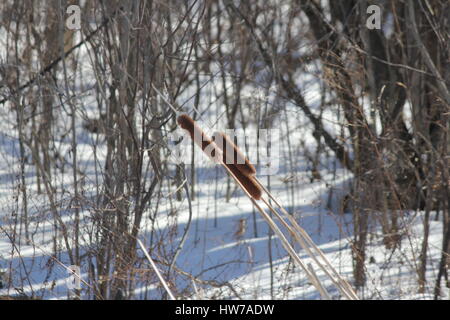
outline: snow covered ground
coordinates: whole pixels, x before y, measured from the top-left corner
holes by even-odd
[[[176,277],[177,291],[186,298],[299,299],[320,299],[320,296],[301,271],[291,261],[275,235],[270,241],[268,227],[248,199],[232,183],[233,193],[229,202],[225,200],[226,178],[222,168],[212,165],[205,161],[197,170],[196,196],[192,202],[193,214],[187,238],[171,274]],[[52,299],[66,299],[68,292],[67,283],[69,260],[63,249],[57,257],[52,257],[53,218],[44,195],[30,194],[30,221],[29,228],[33,233],[32,243],[26,244],[24,239],[12,239],[19,225],[14,224],[21,201],[18,191],[19,166],[17,162],[17,147],[14,143],[15,136],[8,136],[8,125],[4,125],[1,135],[2,160],[0,203],[0,264],[2,288],[0,295],[23,294]],[[294,173],[287,162],[281,162],[280,171],[275,175],[260,178],[267,186],[270,178],[270,188],[324,252],[337,270],[348,280],[352,282],[352,263],[350,245],[352,237],[351,213],[339,214],[339,199],[346,192],[351,176],[344,170],[338,169],[333,173],[331,169],[320,170],[322,180],[311,180],[308,162],[298,155]],[[394,250],[385,248],[382,242],[381,231],[378,227],[371,228],[369,246],[367,250],[367,286],[358,292],[361,299],[431,299],[440,256],[442,225],[439,221],[431,221],[429,251],[428,282],[425,294],[417,294],[417,263],[420,250],[422,230],[422,213],[404,212],[401,221],[405,231],[400,246]],[[188,222],[189,214],[187,198],[178,203],[162,197],[153,227],[149,214],[144,221],[140,237],[149,247],[151,241],[157,242],[169,238],[174,242],[169,248],[176,249]],[[87,175],[83,189],[86,196],[95,188],[95,174],[88,139],[85,145],[79,145],[80,163]],[[156,298],[163,292],[156,281],[144,284],[138,282],[135,299]],[[70,228],[73,219],[68,196],[60,194],[57,203],[63,220]],[[92,212],[86,210],[81,213],[85,232],[82,238],[86,249],[93,244],[89,232],[92,222]],[[333,298],[339,299],[340,295],[329,279],[321,272],[316,271]],[[32,165],[26,168],[27,189],[32,190],[36,187]],[[300,257],[308,264],[313,261],[299,248]],[[150,267],[145,261],[141,266],[143,277]],[[87,277],[88,265],[81,265],[82,277]],[[286,181],[296,181],[293,192]],[[160,257],[156,251],[151,254],[157,262]],[[203,282],[189,280],[188,274]],[[70,179],[58,182],[70,184]],[[284,131],[281,140],[286,139]]]
[[[228,203],[225,198],[227,179],[223,169],[203,160],[196,167],[195,197],[192,202],[192,219],[186,241],[170,275],[175,281],[175,292],[184,298],[301,299],[320,299],[320,295],[288,257],[279,240],[270,234],[266,224],[244,194],[232,182],[233,193]],[[15,114],[6,108],[0,108],[0,248],[0,296],[22,294],[49,299],[67,299],[69,290],[67,284],[69,260],[59,233],[56,243],[59,254],[54,256],[54,218],[45,192],[38,194],[34,167],[29,160],[25,166],[25,176],[28,195],[30,244],[15,234],[24,234],[20,222],[22,204],[20,178],[19,148]],[[351,243],[353,230],[351,213],[339,213],[340,200],[348,191],[352,175],[337,166],[331,157],[321,159],[320,180],[312,179],[310,162],[304,154],[314,152],[315,145],[311,127],[298,109],[288,104],[287,111],[277,118],[273,125],[281,130],[279,162],[281,168],[275,175],[259,177],[263,182],[307,231],[339,272],[352,283]],[[400,245],[393,250],[384,248],[381,230],[372,224],[367,251],[367,285],[357,293],[361,299],[425,299],[432,298],[440,255],[442,224],[439,219],[431,222],[427,276],[428,280],[424,294],[418,294],[417,266],[421,245],[423,212],[403,212],[400,221],[405,231]],[[150,253],[163,271],[167,272],[167,261],[162,261],[162,252],[176,250],[189,220],[188,202],[185,196],[180,203],[166,196],[159,200],[156,218],[152,220],[155,208],[150,209],[143,220],[140,238],[147,246],[158,248]],[[95,95],[88,90],[93,83],[88,81],[80,95],[83,108],[79,109],[77,131],[79,164],[83,177],[81,186],[83,197],[89,199],[95,195],[99,177],[98,170],[104,166],[105,143],[96,145],[95,154],[93,146],[98,136],[87,132],[82,127],[83,119],[96,114]],[[62,192],[56,194],[55,201],[59,215],[71,234],[74,222],[70,171],[62,175],[59,167],[52,177],[52,183]],[[151,299],[161,297],[162,289],[154,277],[148,278],[152,271],[146,260],[142,259],[137,275],[134,299]],[[87,206],[81,213],[83,251],[90,249],[95,243],[92,224],[94,211]],[[299,79],[305,91],[308,105],[320,105],[320,87],[307,76]],[[216,106],[202,116],[203,125],[216,124],[218,128],[224,128],[223,112]],[[56,139],[56,150],[64,159],[70,159],[70,142],[67,138]],[[322,273],[317,271],[326,288],[335,299],[341,298],[331,281]],[[326,128],[332,131],[338,121],[335,114],[328,110],[323,115]],[[86,288],[90,266],[87,262],[81,265],[82,288]],[[67,131],[69,124],[60,116],[60,123],[55,136]],[[89,62],[85,62],[83,79],[94,79],[89,67]],[[313,261],[298,247],[300,257],[308,264]],[[208,95],[204,95],[202,110],[210,107]],[[174,191],[163,185],[161,192],[166,195]],[[443,298],[448,299],[449,293],[447,289]],[[290,150],[287,141],[288,135],[290,139]],[[189,166],[185,167],[190,178]],[[193,96],[188,92],[185,97]]]

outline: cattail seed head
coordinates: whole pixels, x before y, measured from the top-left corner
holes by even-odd
[[[262,195],[262,190],[260,186],[258,185],[253,176],[244,175],[234,164],[225,164],[227,167],[250,195],[252,198],[256,200],[260,200]]]
[[[218,147],[204,132],[196,123],[192,118],[185,114],[181,114],[177,119],[177,123],[188,132],[195,143],[209,156],[207,150],[212,149],[211,154],[214,161],[216,153],[220,160],[223,160],[224,165],[227,167],[253,199],[257,200],[261,199],[262,193],[262,189],[257,183],[252,175],[256,172],[252,164],[248,160],[231,141],[225,135],[221,134],[224,144],[229,143],[230,150],[235,150],[235,153],[239,152],[243,163],[239,165],[236,161],[229,161],[233,163],[227,163],[226,158],[222,151]],[[222,150],[226,150],[225,146]]]
[[[191,117],[186,114],[181,114],[183,115],[178,116],[177,121],[181,128],[185,129],[190,135],[192,140],[210,157],[214,158],[215,156],[216,149],[213,143],[213,142]]]
[[[215,144],[222,150],[223,156],[223,162],[227,164],[231,164],[235,165],[238,170],[244,175],[252,176],[256,174],[256,170],[254,166],[244,154],[240,150],[232,140],[222,132],[215,132],[213,136]]]

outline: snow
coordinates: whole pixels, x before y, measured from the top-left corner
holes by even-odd
[[[292,264],[277,238],[272,238],[274,280],[273,297],[271,293],[270,266],[268,256],[268,227],[256,212],[257,237],[254,233],[252,205],[242,192],[235,188],[232,199],[227,203],[225,198],[226,178],[223,169],[209,166],[197,171],[196,197],[193,201],[193,219],[187,240],[177,261],[176,268],[203,280],[213,280],[219,283],[230,283],[242,299],[320,299],[319,295],[299,269]],[[0,290],[0,295],[15,293],[13,288],[19,288],[25,294],[34,294],[49,299],[67,298],[66,279],[68,275],[66,266],[70,265],[67,255],[63,252],[56,258],[52,259],[52,240],[53,220],[51,214],[45,212],[43,196],[29,199],[32,204],[30,230],[36,230],[32,245],[27,245],[22,238],[18,247],[12,247],[8,235],[12,234],[15,216],[11,214],[20,203],[14,188],[17,184],[18,165],[5,165],[1,172],[3,190],[0,194],[2,204],[0,238],[0,270],[11,275],[12,288]],[[343,194],[350,175],[343,170],[338,170],[335,177],[326,167],[320,172],[325,181],[310,182],[307,171],[308,165],[305,159],[296,164],[297,171],[293,173],[288,170],[288,163],[283,163],[279,174],[270,177],[271,189],[274,195],[292,211],[300,224],[320,247],[337,270],[348,280],[352,281],[352,263],[350,247],[352,233],[351,214],[339,214],[326,208],[329,189],[333,188],[335,197]],[[414,263],[420,250],[422,229],[422,213],[405,213],[403,220],[407,233],[403,239],[400,247],[393,251],[384,248],[379,228],[373,228],[367,254],[371,261],[367,263],[368,284],[358,295],[365,299],[428,299],[432,297],[432,286],[440,256],[441,231],[442,225],[440,221],[431,222],[428,277],[429,281],[425,295],[417,294],[417,282]],[[179,242],[188,221],[188,204],[186,199],[172,204],[176,207],[171,210],[169,202],[162,199],[155,223],[154,239],[163,239],[176,228],[172,249]],[[92,157],[87,146],[80,146],[80,160],[84,164],[87,175],[86,184],[93,188],[95,170],[88,160]],[[197,283],[202,289],[202,297],[238,298],[227,287],[215,288]],[[155,282],[139,286],[135,292],[135,298],[142,298],[147,290],[151,297],[156,297],[161,288]],[[73,218],[67,202],[62,195],[58,195],[60,212],[63,220],[70,225]],[[185,296],[193,299],[198,298],[193,290],[191,281],[177,277],[178,291],[191,292]],[[339,294],[325,275],[317,271],[319,277],[334,298],[339,299]],[[283,178],[288,175],[295,175],[296,185],[294,200]],[[148,244],[152,221],[145,219],[140,238]],[[247,227],[243,236],[239,238],[235,235],[240,219],[247,219]],[[27,166],[28,188],[34,188],[35,178],[31,167]],[[92,212],[86,210],[81,213],[86,228],[92,223]],[[215,190],[211,180],[215,174],[215,170],[219,170],[218,197],[214,198]],[[299,249],[300,257],[307,263],[312,263],[311,259]],[[92,241],[87,234],[84,238],[86,248],[90,246]],[[87,266],[81,266],[82,276],[86,278]],[[152,251],[152,256],[158,260],[159,253]],[[143,264],[140,268],[149,269],[149,264]],[[169,213],[175,209],[177,213],[174,217]],[[262,181],[266,182],[267,177],[261,177]],[[12,146],[10,142],[2,146]],[[70,181],[64,180],[68,186]]]
[[[176,292],[182,293],[184,298],[301,299],[320,299],[320,295],[288,257],[276,236],[269,236],[269,229],[245,195],[232,184],[233,193],[230,201],[226,202],[226,176],[223,170],[207,160],[197,162],[195,192],[192,221],[187,238],[171,274],[175,278]],[[20,178],[19,152],[15,113],[3,107],[0,111],[0,272],[0,281],[5,285],[0,291],[0,296],[21,293],[49,299],[67,299],[69,290],[66,283],[70,261],[59,233],[57,241],[59,255],[53,256],[54,219],[45,193],[37,195],[36,168],[28,162],[25,166],[25,176],[28,193],[30,230],[34,235],[30,244],[24,238],[12,240],[16,233],[22,200],[19,190]],[[322,158],[320,167],[321,181],[310,179],[310,163],[303,155],[302,138],[311,153],[317,147],[310,124],[296,107],[288,102],[285,114],[273,122],[281,132],[280,145],[280,169],[275,176],[259,176],[266,187],[269,178],[271,191],[288,209],[326,255],[341,275],[352,283],[352,268],[351,245],[353,228],[351,213],[339,213],[340,200],[349,190],[351,175],[332,159]],[[367,252],[367,285],[357,293],[361,299],[431,299],[439,262],[442,230],[442,221],[431,221],[426,289],[424,294],[418,294],[417,276],[416,272],[423,231],[423,212],[404,212],[401,222],[405,231],[400,245],[393,250],[384,248],[381,230],[372,224]],[[106,152],[105,143],[98,144],[95,156],[93,144],[98,137],[83,130],[81,120],[98,115],[95,94],[89,88],[95,83],[90,61],[87,57],[81,65],[85,82],[80,84],[79,109],[77,130],[79,166],[84,175],[81,191],[86,198],[95,197],[97,179],[101,179],[101,170],[104,166]],[[164,252],[175,252],[189,220],[188,202],[184,194],[181,203],[162,197],[153,225],[154,207],[146,213],[139,238],[147,245],[161,241],[161,245],[150,253],[160,263]],[[68,225],[69,238],[73,233],[74,213],[71,200],[73,194],[71,173],[59,174],[55,172],[51,182],[64,192],[56,193],[55,199],[62,221]],[[201,110],[207,110],[200,120],[206,128],[224,128],[223,109],[218,101],[209,101],[208,90],[223,90],[219,81],[205,87]],[[157,280],[149,276],[153,271],[144,259],[137,274],[134,298],[161,298],[162,289]],[[317,113],[321,98],[320,83],[314,75],[299,77],[306,101]],[[83,253],[96,244],[92,229],[95,209],[94,205],[83,209],[80,213],[83,233],[81,238]],[[70,159],[70,138],[56,138],[55,147],[64,159]],[[337,113],[326,111],[323,116],[326,128],[333,132],[339,120]],[[321,271],[315,270],[334,299],[342,298],[330,280]],[[289,162],[287,140],[287,126],[295,164]],[[245,218],[247,226],[242,236],[236,235],[240,220]],[[64,132],[68,125],[62,116],[55,137]],[[89,266],[85,261],[81,266],[81,278],[87,281]],[[314,261],[297,247],[300,256],[306,264]],[[163,185],[161,190],[166,196],[174,191]],[[187,273],[204,282],[195,282],[195,289]],[[185,103],[194,92],[190,92],[182,95]],[[272,247],[272,264],[269,260],[269,240]],[[168,266],[161,263],[160,267],[165,273]],[[213,182],[217,173],[219,178],[217,185]],[[445,300],[450,292],[443,291]],[[185,106],[190,111],[191,101]],[[187,178],[191,174],[187,165]],[[332,190],[331,203],[328,198]]]

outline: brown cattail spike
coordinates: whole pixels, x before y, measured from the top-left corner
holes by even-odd
[[[192,118],[185,114],[184,114],[177,117],[177,122],[181,128],[185,129],[190,135],[194,142],[204,151],[208,146],[208,149],[212,147],[212,151],[211,155],[214,157],[216,151],[220,158],[220,149],[216,149],[216,145],[203,131],[195,122]],[[257,183],[251,175],[244,174],[237,166],[235,163],[227,164],[225,160],[226,160],[224,154],[222,157],[224,164],[231,172],[241,184],[243,187],[250,195],[253,199],[257,200],[261,199],[262,193],[262,189]],[[246,170],[249,172],[249,169]]]
[[[235,165],[238,170],[244,175],[251,176],[256,174],[256,170],[252,163],[249,160],[240,150],[230,138],[221,132],[215,132],[213,136],[215,144],[222,150],[223,154],[223,159],[224,163],[229,164]]]
[[[253,199],[258,200],[260,200],[262,195],[262,190],[260,186],[258,185],[253,176],[244,175],[234,164],[225,164],[227,167],[241,184],[244,188],[250,195]]]
[[[186,114],[181,114],[177,119],[177,123],[190,134],[191,138],[203,151],[208,151],[204,149],[214,143],[203,131],[196,123],[191,117]],[[207,149],[213,148],[210,154],[206,152],[209,157],[215,157],[215,146],[211,146],[211,147]]]

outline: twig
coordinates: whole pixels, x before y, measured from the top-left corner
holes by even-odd
[[[105,18],[99,26],[89,34],[89,35],[67,51],[62,55],[60,55],[43,69],[35,76],[19,87],[11,92],[11,96],[34,84],[39,78],[43,76],[47,73],[51,71],[61,60],[69,55],[74,51],[85,43],[89,41],[95,34],[108,24],[113,17],[118,13],[115,10],[110,17]],[[0,99],[0,104],[3,104],[10,100],[10,97],[7,97],[1,100]]]
[[[315,280],[316,286],[322,288],[322,289],[324,292],[327,300],[331,300],[331,298],[325,290],[319,280],[317,276],[311,263],[308,263],[308,268],[310,272]]]
[[[184,232],[180,242],[177,248],[172,261],[170,265],[169,264],[168,274],[169,276],[171,270],[175,264],[179,254],[181,251],[187,238],[187,235],[189,231],[192,220],[192,208],[191,199],[189,194],[189,190],[186,183],[183,183],[184,190],[185,190],[188,202],[189,211],[189,215],[187,224],[184,230]],[[185,172],[183,167],[183,174],[186,182]]]
[[[152,259],[151,258],[140,239],[136,238],[137,242],[140,246],[145,255],[149,261],[151,265],[158,277],[161,283],[165,289],[171,300],[176,300],[170,289],[168,285],[160,273],[156,265]]]
[[[428,68],[431,72],[437,79],[437,83],[439,90],[443,96],[447,104],[450,104],[450,93],[446,85],[444,80],[435,65],[428,51],[424,45],[420,37],[416,22],[414,5],[414,1],[410,0],[408,2],[408,9],[409,19],[411,23],[411,27],[413,36],[424,59],[424,61]]]

